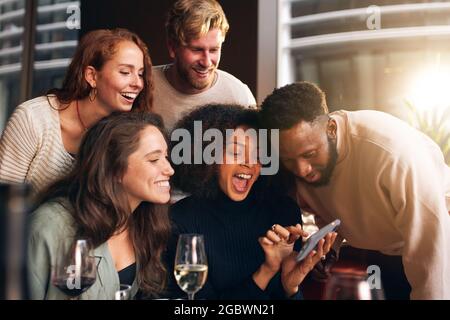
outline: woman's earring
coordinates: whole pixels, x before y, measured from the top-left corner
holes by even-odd
[[[89,94],[89,99],[92,103],[96,98],[97,92],[97,89],[94,87],[93,86]]]

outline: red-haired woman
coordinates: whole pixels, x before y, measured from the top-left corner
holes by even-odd
[[[35,193],[39,192],[51,183],[68,173],[73,166],[80,142],[87,129],[112,112],[133,110],[148,111],[152,110],[152,64],[146,46],[136,34],[124,29],[96,30],[85,35],[81,40],[66,74],[62,88],[49,90],[48,94],[25,102],[17,107],[7,124],[0,141],[0,183],[30,183]]]

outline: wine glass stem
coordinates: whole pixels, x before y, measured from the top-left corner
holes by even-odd
[[[188,300],[194,300],[194,297],[195,293],[188,293]]]

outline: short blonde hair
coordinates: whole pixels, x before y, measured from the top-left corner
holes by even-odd
[[[176,45],[186,45],[190,40],[197,39],[203,36],[213,29],[218,29],[221,31],[224,38],[229,29],[229,25],[224,12],[219,3],[215,0],[177,0],[168,13],[166,24],[167,39]]]

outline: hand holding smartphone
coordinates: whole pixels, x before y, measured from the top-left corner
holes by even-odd
[[[317,245],[319,241],[323,238],[329,233],[334,231],[337,229],[341,222],[338,218],[332,222],[319,230],[308,238],[306,242],[303,244],[302,248],[298,254],[295,261],[299,262],[305,259],[309,254]]]

